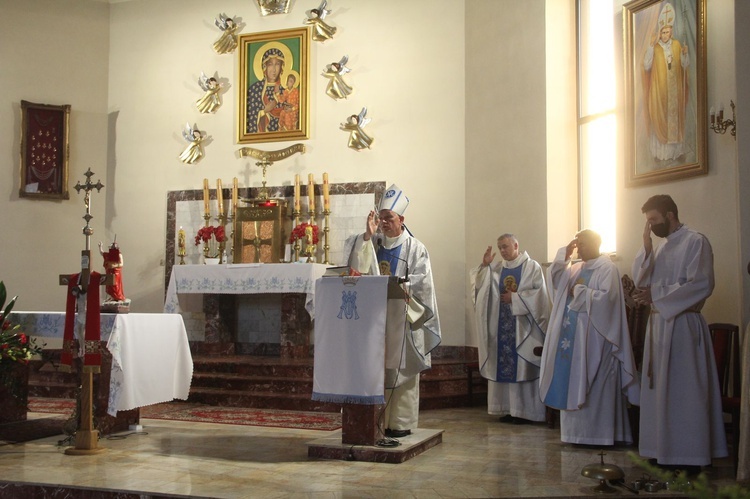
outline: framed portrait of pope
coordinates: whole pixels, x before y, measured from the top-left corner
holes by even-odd
[[[706,174],[708,170],[707,160],[706,63],[706,0],[634,0],[623,6],[625,96],[627,121],[625,155],[627,173],[626,184],[630,186],[643,185]]]
[[[255,143],[305,139],[309,138],[309,28],[296,28],[285,30],[247,34],[239,36],[239,85],[237,126],[238,130],[238,143]]]

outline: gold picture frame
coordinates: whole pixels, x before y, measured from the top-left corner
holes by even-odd
[[[21,100],[21,131],[19,193],[19,197],[35,199],[69,199],[68,183],[69,169],[69,126],[71,105],[51,105],[34,103]]]
[[[706,67],[706,0],[635,0],[623,5],[624,50],[625,54],[624,66],[627,120],[625,158],[627,174],[626,186],[645,185],[708,174],[707,156]]]
[[[238,143],[254,143],[309,139],[309,63],[310,37],[309,28],[290,29],[241,35],[239,39],[239,73]],[[267,79],[272,79],[275,85],[268,85]]]

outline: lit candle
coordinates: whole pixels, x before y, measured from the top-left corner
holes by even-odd
[[[236,216],[236,214],[238,203],[238,180],[235,176],[233,179],[232,198],[232,214]]]
[[[718,118],[718,122],[721,124],[723,121],[723,117],[724,109],[723,104],[722,102],[719,106]]]
[[[223,216],[224,212],[223,203],[222,182],[221,179],[217,179],[217,199],[219,216]]]
[[[209,198],[209,183],[207,178],[204,178],[204,184],[203,188],[204,192],[203,196],[204,204],[204,211],[205,215],[209,215],[210,213]]]
[[[715,123],[715,112],[714,107],[711,107],[710,110],[710,121],[712,125]]]
[[[299,212],[300,210],[300,178],[299,174],[295,174],[294,189],[294,211]]]
[[[180,226],[178,233],[178,247],[180,251],[180,253],[182,256],[186,246],[186,234],[182,226]]]
[[[330,209],[329,186],[328,172],[323,174],[323,194],[324,206],[324,210],[328,211]]]
[[[315,210],[314,180],[313,174],[311,172],[308,177],[308,192],[309,206],[309,210],[311,217],[314,216]]]

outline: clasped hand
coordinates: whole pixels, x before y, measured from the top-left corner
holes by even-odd
[[[644,305],[650,305],[652,302],[651,290],[649,286],[644,288],[638,288],[632,293],[632,297],[637,304]]]

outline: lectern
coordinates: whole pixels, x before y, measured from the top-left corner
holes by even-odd
[[[382,428],[377,424],[384,408],[384,368],[397,369],[403,365],[403,328],[407,327],[405,294],[394,276],[325,276],[316,281],[314,334],[315,342],[313,400],[343,404],[342,425],[342,444],[373,446],[382,436]]]

